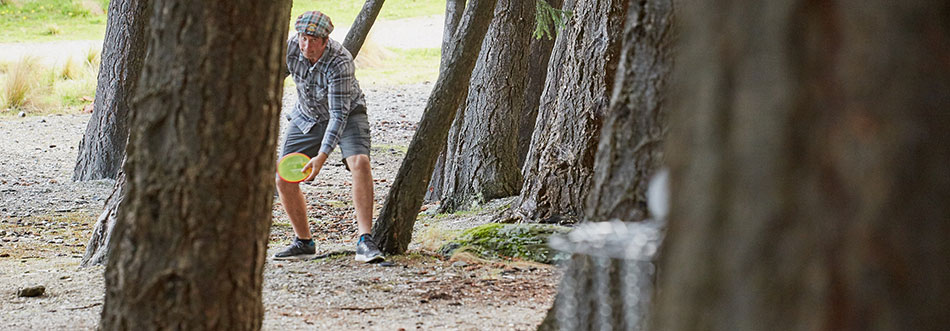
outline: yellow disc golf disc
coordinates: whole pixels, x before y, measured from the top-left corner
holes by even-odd
[[[280,178],[286,182],[295,183],[300,182],[307,178],[311,173],[313,169],[309,169],[305,172],[301,171],[310,160],[310,159],[307,155],[300,153],[291,153],[280,159],[277,165],[277,173]]]

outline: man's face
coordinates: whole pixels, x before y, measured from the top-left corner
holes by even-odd
[[[322,55],[326,47],[327,42],[327,38],[321,38],[302,33],[298,33],[298,39],[299,47],[304,57],[312,62],[316,62]]]

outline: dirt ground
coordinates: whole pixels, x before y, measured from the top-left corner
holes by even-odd
[[[495,211],[489,207],[477,213],[425,216],[417,222],[409,255],[389,257],[392,266],[367,265],[354,261],[351,252],[355,244],[355,225],[351,202],[349,177],[340,161],[332,158],[313,184],[302,187],[308,198],[311,223],[320,253],[345,252],[318,260],[304,261],[269,261],[265,267],[264,304],[266,308],[264,330],[302,329],[433,330],[532,330],[542,319],[553,300],[560,271],[554,266],[509,261],[485,261],[471,258],[452,260],[434,254],[442,240],[461,229],[486,223]],[[0,117],[0,330],[53,329],[95,329],[103,301],[103,267],[79,268],[79,262],[97,216],[112,189],[112,182],[107,180],[77,183],[70,180],[77,148],[90,115],[70,114],[39,117]],[[432,85],[365,86],[373,134],[373,160],[377,211],[381,207],[421,113]],[[270,255],[287,244],[293,233],[281,206],[275,200]],[[47,294],[33,298],[16,297],[18,288],[43,284]],[[286,95],[285,109],[294,96]]]

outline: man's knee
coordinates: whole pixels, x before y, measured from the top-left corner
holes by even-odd
[[[362,172],[370,170],[370,161],[368,156],[364,154],[357,154],[359,155],[354,155],[347,158],[347,165],[351,172]]]
[[[276,180],[276,185],[278,192],[287,192],[294,189],[299,187],[299,183],[292,183],[285,181],[278,177],[274,180]]]

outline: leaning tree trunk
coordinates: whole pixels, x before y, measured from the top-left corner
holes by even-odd
[[[616,73],[617,81],[613,88],[609,113],[605,122],[596,156],[594,184],[587,201],[585,221],[597,222],[617,219],[627,222],[641,221],[646,214],[645,189],[653,172],[659,167],[662,154],[660,149],[666,126],[666,105],[667,88],[672,59],[670,46],[673,8],[672,0],[630,0],[623,36],[623,46],[620,63]],[[649,298],[627,297],[623,295],[624,278],[643,277],[651,279],[649,273],[626,265],[636,261],[600,258],[584,254],[574,254],[560,286],[577,286],[571,289],[573,293],[589,293],[579,297],[567,298],[559,294],[539,330],[553,330],[569,327],[557,324],[557,310],[564,305],[564,300],[572,300],[574,305],[587,305],[583,308],[573,307],[570,311],[588,312],[583,316],[572,316],[572,329],[595,329],[638,330],[643,328],[643,324],[629,325],[631,320],[642,321]],[[613,299],[604,304],[603,298],[596,297],[599,292],[611,292]],[[639,314],[641,318],[631,319],[624,314]],[[604,268],[604,275],[591,271],[597,268]],[[627,274],[632,269],[643,273],[637,275]],[[597,279],[604,276],[607,280]]]
[[[103,47],[92,116],[88,122],[85,133],[79,147],[78,158],[74,169],[73,180],[80,181],[100,179],[115,179],[121,168],[125,155],[129,132],[130,105],[135,85],[139,78],[146,54],[145,39],[149,16],[147,10],[150,0],[113,0],[109,4],[106,33]]]
[[[145,65],[136,98],[126,166],[127,194],[121,205],[105,273],[106,289],[100,329],[120,329],[255,330],[261,327],[264,310],[261,300],[262,280],[273,196],[273,177],[282,85],[281,76],[291,1],[213,1],[155,0],[151,6],[150,61]]]
[[[105,262],[109,252],[109,243],[114,232],[115,225],[117,221],[118,210],[125,196],[126,175],[120,171],[117,178],[112,192],[106,201],[103,210],[97,220],[93,230],[92,235],[86,247],[86,251],[81,261],[80,265],[84,267],[96,265],[101,265]]]
[[[554,38],[541,37],[543,38],[532,38],[529,55],[528,80],[525,88],[523,108],[520,114],[517,151],[518,155],[518,169],[523,168],[527,154],[529,150],[540,103],[540,99],[544,88],[551,55],[555,42]],[[564,0],[542,0],[547,2],[552,8],[561,9]]]
[[[623,0],[567,0],[563,9],[573,12],[565,30],[558,35],[551,61],[529,153],[522,171],[525,179],[518,202],[513,206],[514,217],[519,220],[558,223],[572,223],[583,215],[584,200],[589,190],[595,156],[603,118],[608,109],[609,91],[612,86],[620,52],[621,37],[627,2]]]
[[[377,239],[382,250],[389,254],[400,254],[405,252],[411,239],[413,225],[423,201],[427,185],[439,154],[443,150],[450,125],[467,89],[477,57],[480,51],[485,34],[493,15],[496,0],[471,0],[468,5],[455,42],[448,53],[442,55],[451,57],[442,68],[419,125],[373,229],[373,237]]]
[[[367,0],[364,4],[361,10],[343,41],[343,47],[349,51],[354,59],[356,58],[383,5],[384,0]]]
[[[655,327],[660,330],[941,330],[950,325],[950,240],[950,175],[950,111],[950,2],[933,0],[791,1],[699,1],[682,7],[682,28],[672,96],[670,150],[673,202],[668,235],[662,257]]]
[[[492,199],[516,195],[519,191],[522,180],[520,170],[517,166],[517,145],[519,116],[523,106],[528,66],[528,54],[535,13],[535,3],[528,1],[499,0],[495,14],[483,43],[480,55],[475,67],[467,98],[460,112],[465,113],[455,122],[457,133],[456,139],[448,141],[443,177],[440,212],[450,212],[465,208],[472,202],[482,202]]]
[[[446,55],[453,44],[463,12],[465,4],[465,0],[447,0],[441,51],[442,55],[440,67],[444,67],[449,59]],[[441,152],[434,167],[434,170],[429,182],[429,187],[423,200],[429,202],[440,200],[442,194],[441,190],[445,165],[445,160],[448,147],[448,143]],[[457,136],[457,132],[455,123],[461,120],[458,118],[465,112],[456,112],[456,117],[452,125],[448,135],[448,140],[451,141]],[[467,96],[462,96],[463,100]]]

